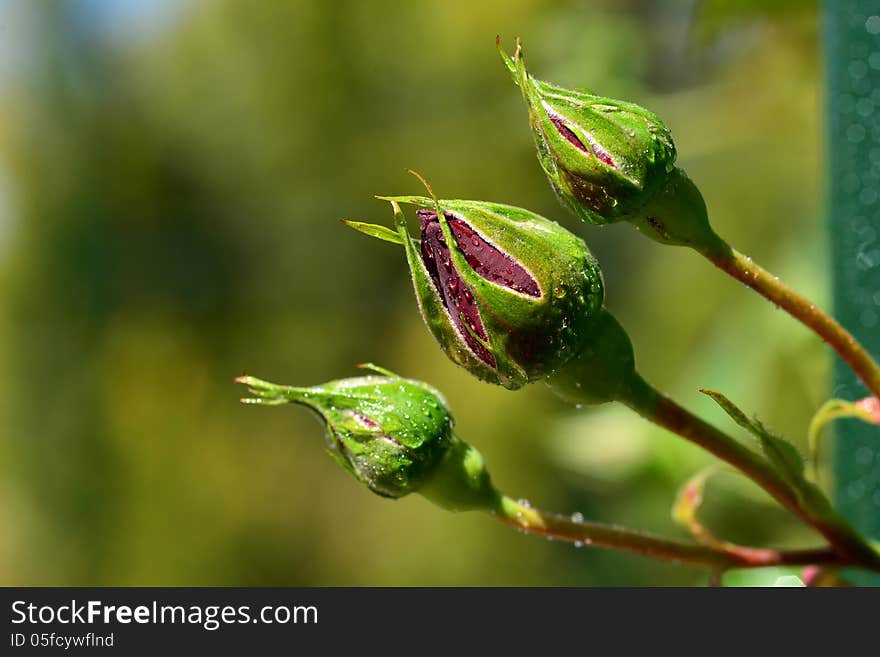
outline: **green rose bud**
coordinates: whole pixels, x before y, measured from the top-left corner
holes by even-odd
[[[236,381],[248,386],[253,396],[241,400],[245,403],[266,405],[301,404],[315,411],[327,426],[326,451],[349,473],[375,493],[385,497],[396,498],[418,491],[436,503],[451,509],[492,508],[497,497],[478,452],[454,435],[452,417],[442,394],[423,382],[403,378],[387,370],[371,365],[364,365],[378,374],[332,381],[322,385],[304,388],[272,384],[250,376],[238,377]]]
[[[514,56],[510,57],[498,46],[504,62],[520,89],[527,104],[540,164],[561,201],[583,220],[592,224],[603,225],[623,220],[631,222],[650,237],[663,243],[693,246],[717,243],[717,238],[709,226],[705,206],[699,191],[681,170],[675,167],[676,152],[670,131],[656,114],[636,104],[596,95],[584,90],[565,89],[533,78],[526,69],[519,41]]]
[[[604,290],[600,269],[583,241],[554,222],[523,209],[494,203],[457,200],[435,200],[417,196],[387,197],[393,204],[398,232],[395,236],[386,228],[348,222],[357,230],[404,245],[422,315],[429,329],[450,358],[479,378],[512,389],[548,376],[575,355],[589,337],[591,320],[602,306]],[[419,207],[420,240],[411,239],[398,203],[409,203]]]
[[[520,88],[527,104],[540,162],[554,189],[566,205],[587,222],[597,224],[611,223],[629,214],[640,207],[665,184],[674,167],[676,152],[669,130],[655,114],[635,104],[598,96],[588,92],[565,89],[535,79],[527,73],[520,47],[519,43],[512,59],[501,50],[502,57]]]

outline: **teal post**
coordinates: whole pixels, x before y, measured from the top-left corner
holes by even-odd
[[[880,355],[880,0],[823,0],[824,50],[827,76],[828,176],[828,220],[830,228],[835,315],[875,357]],[[838,422],[835,440],[835,498],[842,513],[862,531],[875,538],[880,538],[880,428],[848,420]],[[834,374],[834,396],[852,400],[866,396],[866,390],[840,360],[836,360]],[[880,577],[870,582],[880,585]]]

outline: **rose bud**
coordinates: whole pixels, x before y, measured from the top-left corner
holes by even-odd
[[[247,375],[235,380],[248,386],[253,396],[240,401],[250,404],[277,405],[292,403],[307,406],[318,414],[327,427],[326,447],[329,454],[346,470],[375,493],[385,497],[398,498],[417,491],[441,506],[456,510],[492,507],[498,501],[479,453],[454,435],[452,417],[442,394],[423,382],[403,378],[387,370],[371,365],[363,365],[378,374],[332,381],[325,384],[306,388],[276,385]]]
[[[656,114],[636,104],[595,95],[587,91],[567,89],[534,79],[526,70],[521,45],[518,41],[514,57],[509,56],[499,47],[502,58],[526,101],[540,164],[561,201],[583,220],[591,224],[603,225],[623,220],[630,221],[655,240],[667,243],[693,246],[713,239],[701,194],[683,172],[675,167],[676,150],[669,130]]]
[[[376,237],[400,243],[405,247],[420,311],[429,329],[451,359],[481,379],[513,389],[551,374],[577,353],[589,333],[591,320],[602,306],[604,287],[599,267],[583,241],[554,222],[523,209],[494,203],[456,200],[434,200],[419,196],[387,197],[393,204],[398,232],[394,237],[379,233],[389,229],[350,222],[350,226]],[[420,240],[411,239],[398,203],[409,203],[419,207]]]

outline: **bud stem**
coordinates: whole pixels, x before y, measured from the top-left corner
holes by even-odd
[[[744,255],[722,242],[721,246],[698,249],[702,254],[719,268],[757,292],[798,320],[817,334],[834,349],[861,379],[874,396],[880,398],[880,366],[854,337],[827,313]]]
[[[734,568],[754,568],[783,565],[842,565],[839,556],[830,548],[783,551],[754,548],[727,543],[716,545],[704,545],[665,538],[620,527],[579,520],[533,508],[506,496],[500,496],[494,513],[499,520],[528,533],[574,543],[621,550],[655,558],[674,561],[711,569],[716,572]]]
[[[655,389],[636,373],[631,383],[620,396],[619,400],[647,419],[700,446],[736,468],[759,485],[785,507],[824,536],[840,556],[850,562],[876,569],[880,567],[880,555],[839,517],[828,509],[810,509],[780,474],[762,456],[698,417]]]

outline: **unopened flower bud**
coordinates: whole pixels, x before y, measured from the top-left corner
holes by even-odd
[[[490,508],[497,497],[478,452],[454,435],[452,416],[442,395],[432,387],[422,382],[404,378],[378,367],[366,365],[378,374],[332,381],[322,385],[304,388],[272,384],[250,376],[239,377],[236,381],[247,385],[253,396],[241,400],[246,403],[266,405],[301,404],[314,410],[327,425],[327,452],[346,470],[375,493],[385,497],[398,498],[417,491],[444,507],[453,509]]]
[[[481,379],[513,389],[549,375],[576,354],[589,336],[590,321],[602,306],[604,291],[600,269],[583,241],[554,222],[523,209],[494,203],[456,200],[435,201],[424,196],[388,197],[393,204],[398,230],[396,242],[404,244],[421,313],[431,332],[451,359]],[[407,203],[419,206],[420,239],[411,240],[398,203]],[[361,231],[379,237],[377,229],[351,224]]]
[[[709,227],[705,206],[699,191],[681,170],[675,167],[676,151],[670,131],[656,114],[636,104],[596,95],[587,91],[562,88],[533,78],[526,69],[519,42],[513,58],[499,48],[503,59],[526,102],[540,164],[561,201],[585,222],[601,225],[626,220],[653,239],[665,243],[691,246],[716,245],[717,238]]]

